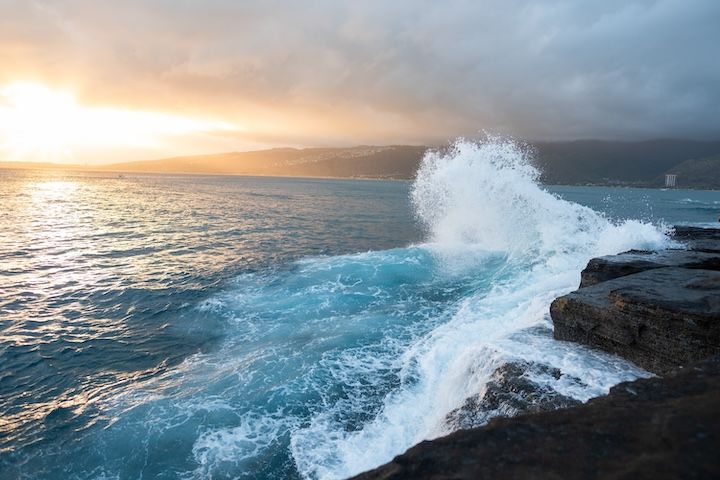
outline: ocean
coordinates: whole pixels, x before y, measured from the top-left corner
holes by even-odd
[[[512,142],[497,141],[479,145],[460,142],[449,150],[426,157],[414,182],[347,180],[0,170],[0,479],[211,479],[342,478],[381,465],[419,441],[449,433],[447,415],[484,387],[494,370],[508,361],[519,360],[558,368],[562,376],[539,375],[533,380],[581,401],[606,393],[613,384],[649,374],[619,358],[573,344],[553,340],[547,311],[553,298],[577,288],[580,271],[591,257],[637,248],[665,248],[673,244],[665,234],[672,224],[716,225],[720,211],[720,192],[539,185],[526,153]]]

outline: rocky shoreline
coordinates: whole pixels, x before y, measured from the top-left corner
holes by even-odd
[[[451,479],[504,478],[523,479],[620,478],[720,478],[720,368],[720,230],[676,226],[674,236],[680,248],[658,252],[634,251],[592,259],[582,273],[580,289],[555,300],[550,309],[556,339],[582,343],[620,356],[659,376],[622,383],[612,388],[609,394],[583,404],[552,391],[544,391],[527,380],[526,371],[545,367],[520,363],[508,363],[496,371],[482,396],[470,398],[465,405],[448,415],[447,423],[461,430],[436,440],[422,442],[385,465],[355,477],[359,479]],[[542,374],[560,375],[550,369]]]

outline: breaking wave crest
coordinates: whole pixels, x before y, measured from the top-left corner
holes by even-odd
[[[581,346],[554,341],[547,313],[551,300],[577,287],[580,271],[590,257],[635,248],[662,248],[668,241],[661,228],[632,220],[617,223],[590,209],[562,199],[540,187],[528,150],[508,139],[489,138],[481,143],[458,141],[449,148],[426,154],[411,193],[417,217],[427,230],[427,242],[402,248],[338,256],[308,258],[288,265],[239,276],[227,288],[196,306],[196,327],[222,331],[222,347],[196,355],[117,403],[112,432],[93,440],[93,448],[82,454],[95,477],[126,469],[128,444],[141,451],[138,459],[174,448],[182,462],[172,467],[180,478],[343,478],[385,463],[417,442],[450,432],[447,415],[484,389],[496,368],[510,361],[532,362],[559,370],[560,376],[537,375],[533,380],[580,401],[605,393],[614,384],[646,374],[631,364]]]
[[[412,198],[418,218],[428,230],[429,240],[441,248],[477,248],[489,251],[502,251],[510,254],[545,258],[567,255],[604,255],[637,245],[659,246],[666,240],[654,225],[631,220],[616,225],[601,214],[587,207],[561,199],[542,188],[538,182],[539,172],[532,164],[532,150],[511,140],[492,137],[481,143],[458,141],[446,152],[438,151],[428,153],[423,160],[412,190]]]
[[[559,368],[563,377],[553,380],[554,390],[583,401],[606,392],[613,384],[645,374],[626,362],[582,347],[553,341],[547,313],[551,300],[577,287],[580,270],[592,256],[610,254],[633,248],[661,248],[669,242],[661,228],[631,219],[617,224],[591,209],[563,200],[540,187],[529,150],[511,140],[491,138],[481,143],[459,141],[446,150],[426,154],[411,193],[417,216],[428,231],[428,243],[419,246],[433,257],[437,275],[485,279],[487,288],[473,288],[444,305],[442,322],[407,345],[396,360],[400,385],[386,394],[379,412],[358,431],[343,431],[331,421],[331,408],[314,416],[309,426],[293,432],[291,445],[294,459],[303,475],[312,478],[340,478],[380,465],[420,441],[450,432],[445,417],[469,397],[481,392],[494,371],[506,361],[523,360]],[[490,269],[488,258],[503,259]],[[548,379],[536,378],[538,384]]]

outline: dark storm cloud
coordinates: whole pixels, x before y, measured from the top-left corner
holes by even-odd
[[[560,1],[347,2],[329,1],[285,2],[253,1],[0,1],[0,62],[14,67],[0,70],[4,81],[17,72],[29,72],[46,78],[82,82],[89,99],[234,116],[242,113],[266,120],[257,135],[273,135],[272,122],[293,118],[294,138],[307,143],[430,142],[487,129],[534,139],[600,138],[703,137],[720,136],[720,2],[714,0]]]

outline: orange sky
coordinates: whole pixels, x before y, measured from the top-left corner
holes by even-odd
[[[94,163],[283,146],[337,146],[398,143],[433,144],[485,130],[532,139],[694,137],[719,137],[720,73],[715,51],[720,37],[714,21],[720,14],[720,3],[712,1],[613,1],[581,6],[573,2],[547,1],[353,2],[332,1],[294,2],[212,0],[201,2],[170,1],[4,0],[0,2],[0,160],[31,160]]]

